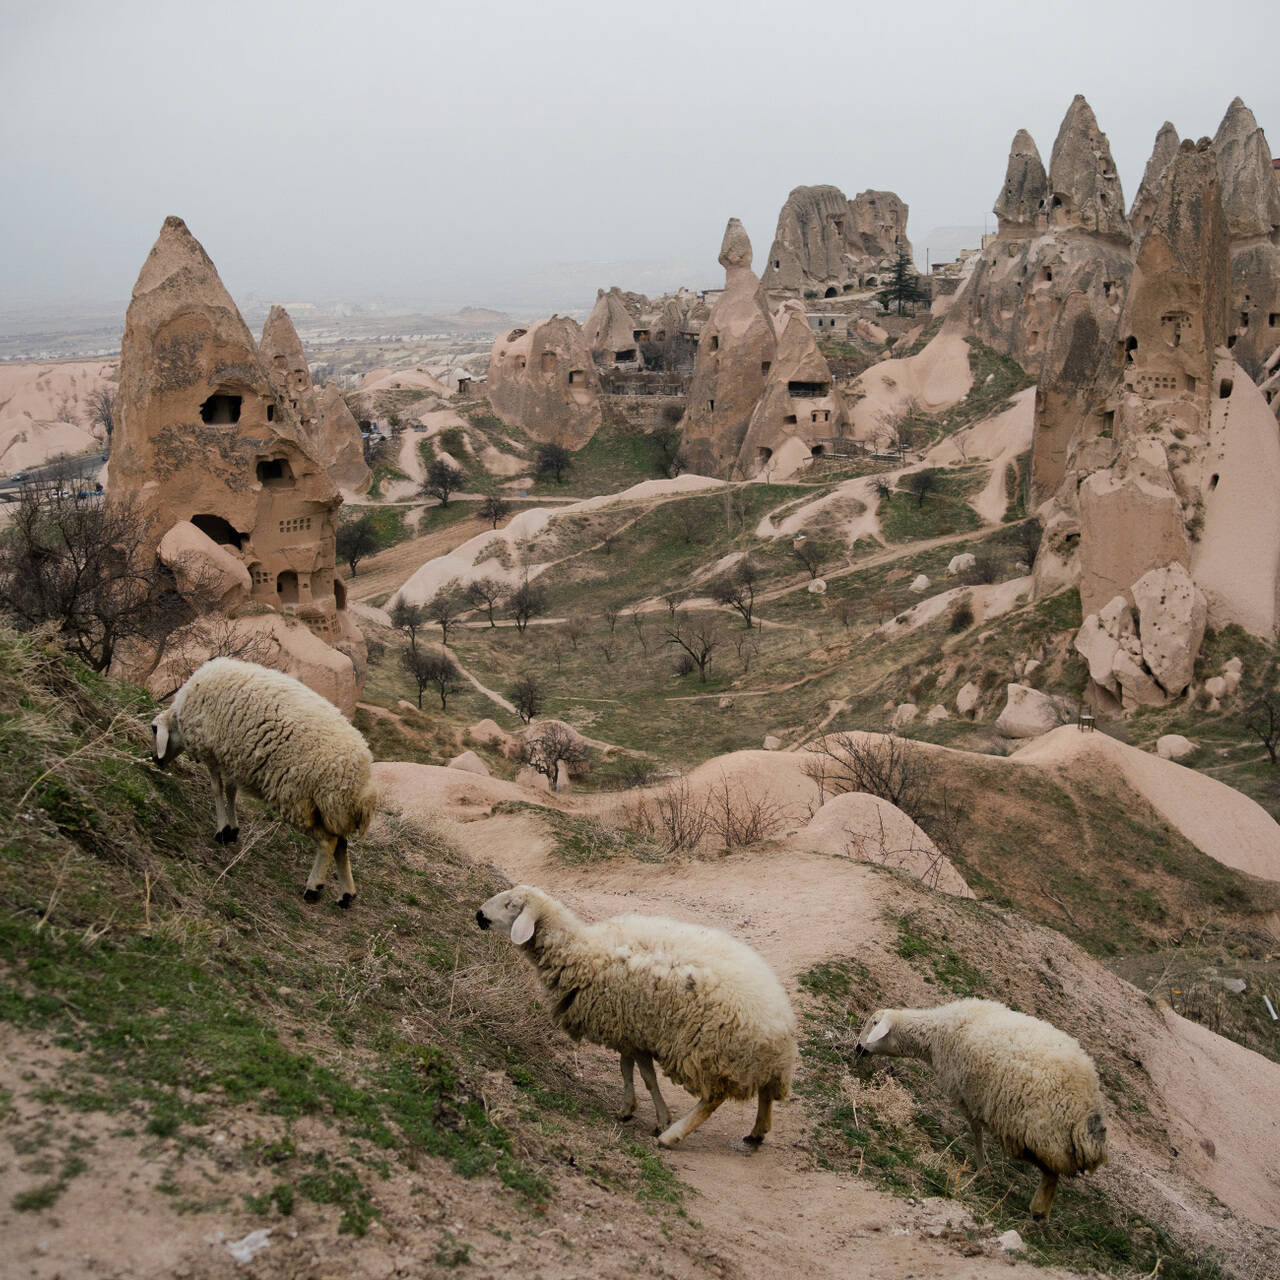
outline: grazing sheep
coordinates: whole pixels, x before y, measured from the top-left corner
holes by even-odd
[[[545,892],[523,884],[490,898],[476,913],[477,924],[507,934],[533,964],[553,1004],[552,1017],[573,1039],[585,1038],[620,1052],[624,1085],[623,1120],[635,1114],[633,1066],[637,1066],[656,1106],[659,1145],[670,1148],[701,1125],[726,1098],[759,1097],[755,1124],[743,1143],[757,1147],[771,1127],[772,1103],[787,1098],[797,1055],[794,1014],[776,975],[753,950],[719,930],[681,923],[664,917],[627,915],[587,925]],[[700,1100],[693,1110],[673,1124],[653,1069],[654,1061],[677,1083]]]
[[[988,1000],[964,999],[927,1010],[890,1009],[875,1011],[857,1045],[865,1053],[919,1058],[931,1064],[944,1088],[970,1125],[977,1151],[977,1169],[984,1168],[983,1127],[991,1131],[1009,1157],[1026,1159],[1039,1168],[1043,1177],[1030,1205],[1034,1219],[1047,1220],[1060,1177],[1088,1172],[1108,1162],[1102,1097],[1094,1064],[1075,1039],[1047,1023]]]
[[[237,840],[236,795],[239,787],[273,805],[292,824],[320,844],[303,895],[309,903],[318,900],[330,860],[335,860],[344,891],[339,906],[349,908],[355,895],[346,840],[365,831],[376,809],[377,793],[370,776],[372,757],[363,737],[330,702],[290,676],[275,670],[228,658],[216,658],[199,667],[152,723],[154,761],[162,768],[186,749],[207,768],[213,781],[217,843],[230,844]]]

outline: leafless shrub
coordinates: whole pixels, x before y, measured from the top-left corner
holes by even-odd
[[[571,777],[585,773],[590,764],[590,750],[584,741],[565,724],[557,721],[548,721],[529,733],[524,743],[524,759],[526,764],[549,779],[554,790],[558,788],[559,767],[562,762]]]
[[[664,855],[693,852],[699,847],[708,829],[709,819],[707,797],[696,797],[686,778],[681,778],[657,793],[638,797],[623,806],[624,823],[627,827],[648,839]]]
[[[683,675],[697,669],[702,683],[706,682],[707,674],[714,651],[720,641],[720,633],[714,620],[706,617],[690,619],[682,613],[673,613],[671,620],[664,630],[667,643],[676,646],[682,651],[677,669]]]
[[[706,802],[707,822],[727,850],[756,844],[772,836],[785,823],[785,814],[781,805],[762,791],[751,791],[740,783],[734,786],[723,774],[720,781],[709,793]]]
[[[935,843],[929,840],[919,828],[914,826],[905,845],[891,839],[885,827],[883,813],[877,810],[878,830],[871,832],[857,832],[846,828],[848,856],[856,860],[878,863],[887,866],[912,869],[919,880],[930,888],[937,888],[946,859]],[[923,869],[915,872],[915,867],[923,861]]]
[[[817,784],[822,795],[855,791],[868,793],[890,802],[918,824],[936,784],[936,770],[933,763],[917,744],[893,734],[879,735],[842,733],[826,737],[810,747],[804,771]]]
[[[638,609],[633,609],[630,616],[636,635],[645,656],[649,655],[648,637],[644,627],[643,616]]]

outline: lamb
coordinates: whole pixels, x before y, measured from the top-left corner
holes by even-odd
[[[983,1127],[989,1128],[1009,1157],[1026,1159],[1041,1170],[1041,1182],[1030,1204],[1034,1219],[1047,1220],[1060,1177],[1089,1172],[1107,1163],[1107,1139],[1099,1081],[1093,1062],[1074,1038],[1049,1024],[986,999],[964,999],[930,1009],[880,1009],[873,1014],[858,1042],[858,1050],[873,1054],[921,1058],[930,1064],[955,1105],[968,1120],[977,1150],[977,1169],[984,1168]]]
[[[620,1052],[624,1091],[622,1119],[630,1119],[636,1110],[632,1067],[637,1066],[656,1107],[658,1144],[669,1149],[698,1128],[727,1099],[759,1098],[755,1125],[743,1142],[747,1149],[758,1147],[771,1127],[773,1103],[787,1098],[797,1057],[795,1018],[788,999],[773,971],[753,950],[719,930],[682,923],[663,917],[627,915],[588,925],[547,893],[522,884],[488,899],[475,914],[478,925],[508,935],[534,966],[551,1000],[553,1020],[574,1039],[585,1038]],[[654,1072],[654,1062],[674,1081],[700,1100],[694,1109],[673,1124]]]
[[[378,801],[370,775],[372,756],[363,737],[330,702],[286,673],[230,658],[216,658],[199,667],[152,722],[154,760],[161,769],[186,750],[207,767],[214,785],[216,842],[229,845],[237,840],[236,794],[241,788],[273,805],[295,827],[314,838],[319,845],[303,897],[309,902],[318,901],[330,860],[335,861],[344,892],[338,905],[349,909],[355,895],[346,840],[367,830]]]

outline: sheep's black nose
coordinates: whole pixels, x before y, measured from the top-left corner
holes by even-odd
[[[476,922],[482,930],[489,928],[490,922],[481,909],[476,911]]]
[[[867,1054],[867,1051],[861,1043],[856,1043],[853,1052],[854,1059],[856,1060]]]

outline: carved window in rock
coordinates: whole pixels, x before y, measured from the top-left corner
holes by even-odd
[[[568,378],[569,385],[574,385],[581,384],[585,379],[585,371],[576,369],[569,371]]]
[[[274,421],[275,413],[275,405],[269,402],[266,409],[266,417],[268,422]],[[295,409],[296,407],[296,402],[293,402]]]
[[[555,351],[543,351],[540,355],[540,368],[543,373],[554,373],[557,366],[557,357]]]
[[[830,383],[798,380],[788,381],[788,394],[794,397],[803,398],[818,398],[830,393]]]
[[[214,425],[230,425],[239,423],[242,404],[242,396],[226,393],[214,393],[200,407],[201,418],[204,423]]]
[[[277,578],[277,593],[281,604],[296,604],[299,600],[299,582],[297,573],[291,570],[287,570],[280,573]]]
[[[712,352],[718,351],[719,347],[719,339],[717,335],[713,335],[710,337],[709,348]]]
[[[307,516],[286,519],[279,521],[278,527],[280,534],[287,534],[310,531],[312,527],[312,517]]]
[[[250,570],[252,580],[254,587],[269,586],[272,580],[272,574],[259,563],[253,565]]]
[[[814,444],[811,448],[811,457],[819,457],[824,455],[825,451],[825,445],[818,443],[820,444]]]
[[[1233,389],[1233,379],[1229,378],[1224,378],[1220,380],[1218,394],[1220,398],[1225,399],[1231,396]]]
[[[761,376],[767,376],[771,367],[771,361],[762,361],[761,366]]]
[[[758,463],[766,463],[771,459],[773,451],[771,448],[761,446],[756,448],[756,459]]]
[[[1138,378],[1137,387],[1139,393],[1165,394],[1177,391],[1177,375],[1170,373],[1144,373]]]
[[[1191,313],[1186,311],[1166,311],[1160,318],[1160,336],[1172,347],[1181,347],[1183,335],[1191,332]]]
[[[248,535],[237,530],[224,518],[213,514],[201,513],[192,516],[190,522],[198,529],[216,543],[241,548]]]
[[[273,489],[282,489],[293,488],[295,481],[288,460],[284,458],[260,459],[256,465],[257,480],[265,487]]]
[[[636,361],[636,348],[614,351],[614,359],[615,363],[630,363]]]
[[[785,425],[793,425],[797,423],[797,414],[790,414],[785,416],[783,420]]]
[[[1280,326],[1280,313],[1269,313],[1268,318],[1268,328],[1274,328]]]

